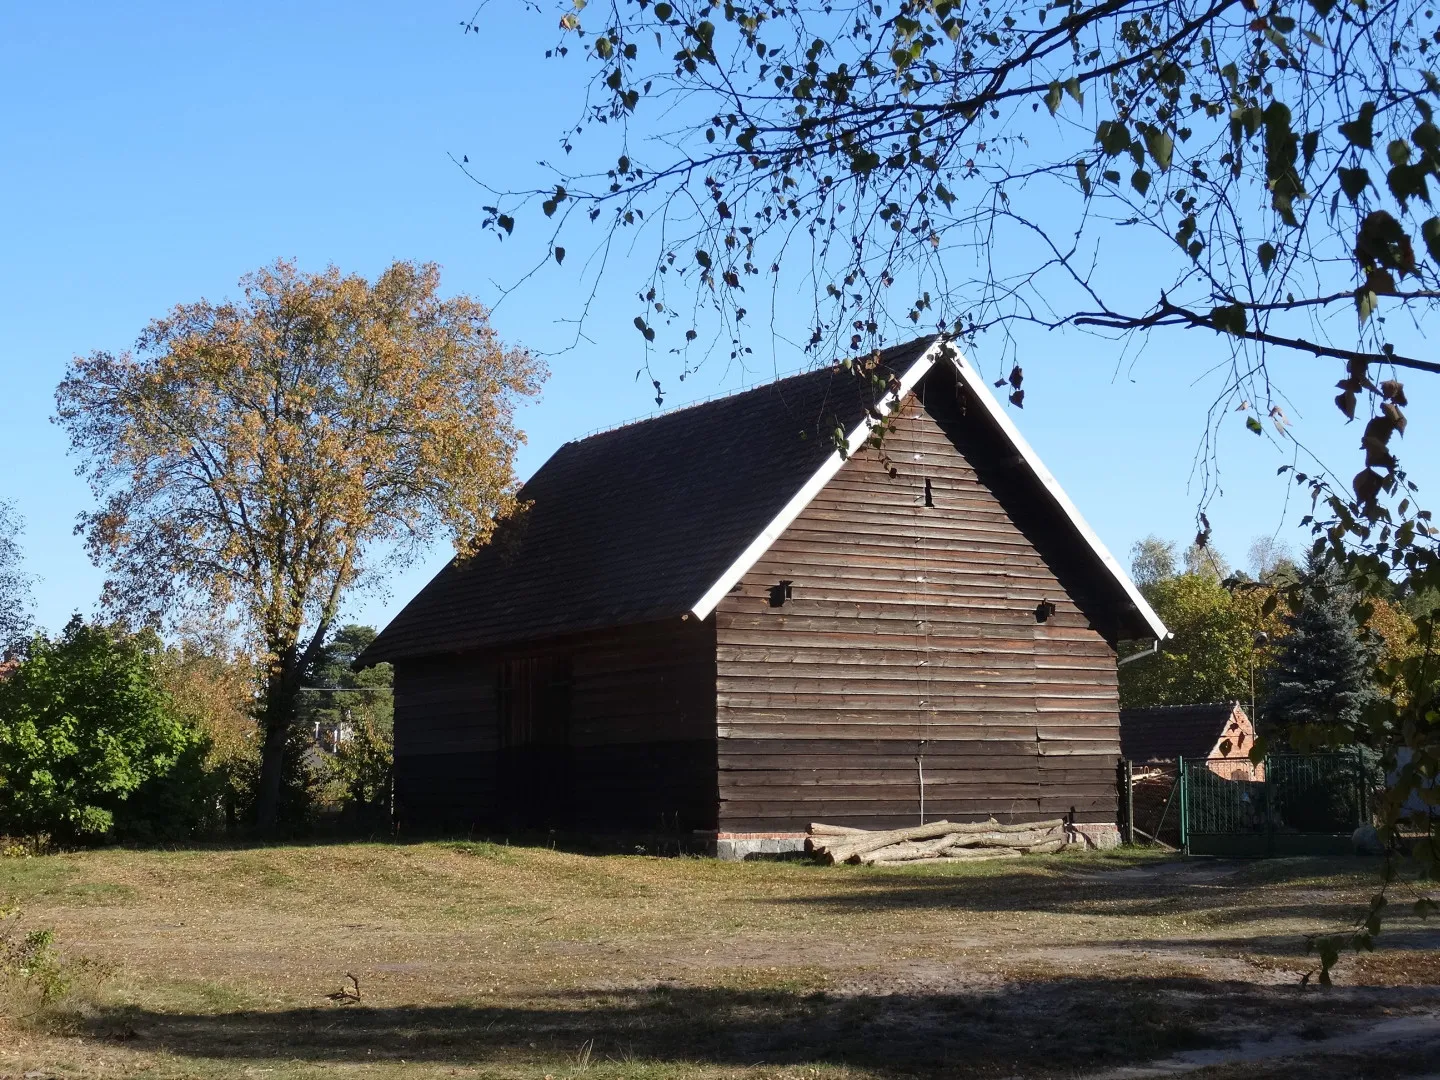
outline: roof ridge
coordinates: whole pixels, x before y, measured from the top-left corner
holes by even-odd
[[[791,380],[813,375],[825,370],[842,371],[844,361],[855,357],[848,356],[812,366],[805,364],[768,380],[746,387],[713,393],[670,408],[661,408],[652,413],[596,428],[566,441],[562,446],[577,444],[595,437],[669,417],[699,407],[761,391]],[[924,335],[913,339],[856,355],[888,354],[932,340],[935,335]]]
[[[667,408],[661,408],[647,415],[636,416],[613,424],[601,426],[568,440],[563,446],[583,442],[594,437],[670,417],[683,412],[778,385],[783,382],[813,374],[824,369],[821,367],[801,368],[761,383],[739,389],[720,391]],[[839,361],[832,361],[829,366],[839,368]]]

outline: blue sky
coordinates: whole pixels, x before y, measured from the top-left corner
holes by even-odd
[[[448,159],[465,153],[496,178],[534,179],[536,159],[552,155],[559,131],[575,116],[580,65],[544,62],[554,25],[508,1],[489,5],[480,35],[460,33],[473,4],[414,0],[407,4],[373,2],[221,5],[135,4],[9,5],[0,22],[0,90],[9,104],[0,120],[0,203],[4,208],[0,269],[0,498],[14,500],[29,524],[24,538],[41,624],[56,628],[74,611],[93,611],[101,580],[72,531],[75,514],[91,504],[51,416],[54,387],[72,354],[128,347],[145,322],[178,302],[233,293],[240,274],[281,256],[373,275],[395,258],[437,261],[446,287],[493,303],[537,251],[520,234],[505,245],[480,232],[482,194]],[[1016,421],[1121,561],[1133,541],[1151,532],[1181,540],[1192,534],[1198,487],[1191,483],[1192,463],[1217,384],[1202,374],[1226,355],[1213,337],[1198,334],[1157,340],[1136,358],[1122,359],[1115,344],[1073,333],[1032,336],[1025,340],[1026,407]],[[602,292],[588,342],[550,357],[552,376],[541,399],[521,416],[530,440],[519,461],[523,477],[568,438],[647,413],[654,406],[647,385],[632,378],[643,360],[627,299],[634,284],[623,263]],[[1216,543],[1238,563],[1253,536],[1276,531],[1297,548],[1306,538],[1295,526],[1306,508],[1274,473],[1291,455],[1247,433],[1237,415],[1223,427],[1220,450],[1223,494],[1210,508]],[[1296,359],[1275,369],[1304,442],[1346,476],[1358,468],[1358,424],[1346,427],[1329,402],[1339,370],[1329,362]],[[545,274],[498,306],[493,322],[508,341],[552,353],[568,342],[580,293],[570,257],[565,272]],[[805,365],[805,356],[779,345],[745,370],[712,362],[671,394],[670,404],[739,387]],[[384,590],[352,597],[350,616],[380,625],[447,559],[438,548]],[[1401,452],[1424,481],[1423,463],[1440,460],[1431,387],[1412,379],[1411,430]],[[994,375],[1000,362],[982,351],[971,359]]]

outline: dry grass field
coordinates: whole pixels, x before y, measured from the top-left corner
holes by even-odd
[[[1376,954],[1342,961],[1334,990],[1302,987],[1304,934],[1344,928],[1375,886],[1375,862],[1296,860],[1223,864],[1090,854],[912,870],[577,854],[470,842],[164,851],[114,850],[0,861],[0,897],[18,904],[24,928],[49,928],[75,979],[70,995],[46,1008],[15,978],[0,1001],[0,1077],[247,1077],[276,1080],[305,1077],[770,1078],[1121,1076],[1108,1070],[1189,1052],[1198,1077],[1421,1075],[1432,1058],[1412,1027],[1440,1011],[1440,933],[1405,917],[1395,920]]]

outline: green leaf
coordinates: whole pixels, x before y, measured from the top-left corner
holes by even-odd
[[[1091,183],[1088,177],[1088,166],[1083,160],[1075,162],[1075,168],[1078,180],[1083,192],[1087,197],[1090,196],[1092,190]]]
[[[673,9],[670,3],[661,2],[654,5],[654,12],[657,18],[663,22],[668,22],[673,14]]]
[[[1131,142],[1131,137],[1128,130],[1122,121],[1105,120],[1098,125],[1096,135],[1097,141],[1108,156],[1117,156],[1130,148]]]
[[[1429,204],[1428,187],[1426,177],[1427,171],[1423,166],[1400,164],[1391,169],[1387,175],[1387,185],[1403,209],[1407,207],[1409,197],[1418,196]]]
[[[645,338],[647,342],[653,342],[655,338],[655,332],[653,328],[649,327],[642,317],[638,316],[634,318],[634,324]]]
[[[564,246],[557,246],[554,250],[554,254],[557,264],[563,264],[566,253]]]
[[[1440,217],[1431,217],[1421,224],[1421,233],[1431,258],[1440,265]]]
[[[697,249],[695,255],[696,261],[702,268],[709,269],[712,264],[711,256],[704,249]]]
[[[1327,16],[1333,8],[1336,0],[1310,0],[1310,3],[1314,10],[1323,17]]]
[[[1351,145],[1363,149],[1373,149],[1373,121],[1376,110],[1376,103],[1367,101],[1361,105],[1358,116],[1353,120],[1339,125],[1339,131]]]
[[[542,210],[547,217],[551,216],[555,213],[558,206],[557,202],[553,199],[547,199],[542,204]]]
[[[497,218],[497,224],[508,234],[513,233],[514,223],[513,217],[506,215],[499,215]]]
[[[1061,101],[1062,93],[1062,89],[1059,81],[1052,81],[1045,95],[1044,100],[1046,107],[1051,115],[1055,114]]]
[[[1341,188],[1352,204],[1357,203],[1360,195],[1371,182],[1368,172],[1365,168],[1341,168],[1337,169]]]
[[[1078,78],[1073,77],[1064,82],[1064,90],[1076,103],[1083,106],[1084,102],[1084,96]]]
[[[1387,157],[1392,166],[1400,166],[1408,163],[1410,156],[1410,145],[1403,139],[1394,139],[1387,145]]]
[[[1359,320],[1361,324],[1365,323],[1378,307],[1378,296],[1366,286],[1361,286],[1355,290],[1354,296]]]
[[[1146,196],[1151,183],[1151,175],[1142,169],[1138,169],[1132,174],[1131,181],[1132,186],[1142,197]]]
[[[1210,316],[1210,321],[1217,331],[1229,333],[1241,337],[1246,331],[1246,315],[1244,307],[1238,304],[1213,307]]]
[[[1167,171],[1171,163],[1174,145],[1173,140],[1169,134],[1155,127],[1149,127],[1145,133],[1145,141],[1151,157],[1161,172]]]
[[[1277,252],[1273,244],[1267,241],[1260,245],[1258,251],[1258,255],[1261,266],[1263,272],[1267,273],[1274,262]]]
[[[1302,140],[1302,150],[1305,164],[1307,168],[1312,164],[1318,148],[1319,136],[1319,131],[1310,131],[1305,133]]]
[[[1257,435],[1263,434],[1263,427],[1259,419],[1252,415],[1246,418],[1246,428]]]

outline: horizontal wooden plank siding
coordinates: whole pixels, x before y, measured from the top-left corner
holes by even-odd
[[[495,709],[495,668],[492,656],[430,658],[397,662],[395,669],[395,816],[402,835],[409,832],[467,832],[495,821],[498,736]]]
[[[607,629],[480,653],[398,663],[396,674],[396,802],[402,830],[461,832],[563,828],[586,832],[714,829],[716,820],[715,659],[713,623],[677,620]],[[538,747],[504,746],[497,688],[503,664],[529,658],[560,659],[562,663],[521,668],[568,673],[563,740]],[[519,774],[527,791],[516,790]]]
[[[919,821],[922,771],[926,817],[1028,819],[1073,811],[1082,822],[1115,822],[1118,719],[1113,615],[1094,600],[1093,569],[1075,556],[1076,537],[1058,534],[1036,501],[1048,497],[984,427],[957,387],[937,369],[922,387],[924,400],[907,402],[880,449],[867,448],[854,456],[720,605],[715,613],[719,826],[724,831],[790,831],[816,819],[865,827],[890,827]],[[790,581],[790,598],[773,607],[772,591]],[[1041,602],[1054,606],[1045,621],[1036,621]]]
[[[649,623],[585,635],[573,642],[572,772],[574,792],[574,827],[587,831],[636,830],[686,831],[716,828],[715,668],[713,624],[679,620]]]

